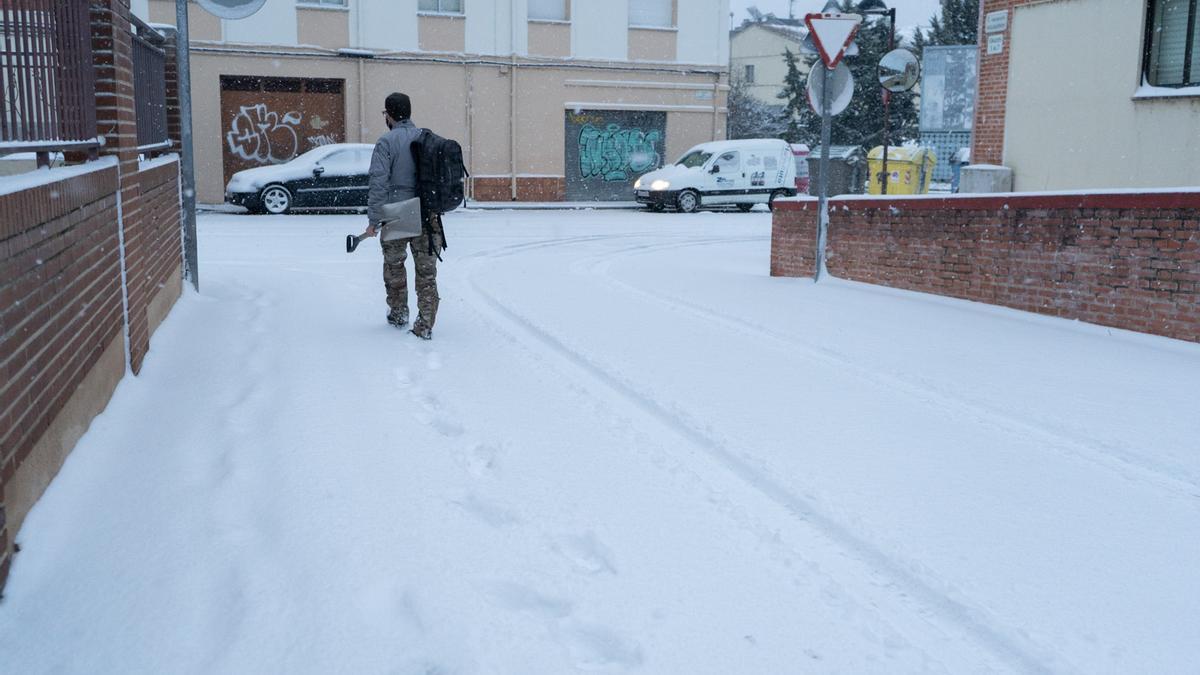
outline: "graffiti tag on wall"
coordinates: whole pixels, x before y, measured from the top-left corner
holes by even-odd
[[[661,132],[656,130],[646,132],[637,128],[623,128],[618,124],[609,124],[602,130],[588,123],[581,128],[578,139],[580,173],[585,178],[597,178],[610,182],[630,180],[632,176],[644,173],[659,166],[661,159],[655,145],[662,140]]]
[[[319,147],[326,145],[335,144],[338,142],[331,134],[323,134],[321,135],[316,135],[308,136],[306,140],[307,140],[311,148]]]
[[[285,162],[295,157],[299,149],[299,138],[295,128],[301,121],[301,114],[295,111],[287,112],[282,115],[267,108],[266,104],[240,106],[239,112],[233,119],[226,137],[229,150],[240,159],[266,164],[276,164]]]

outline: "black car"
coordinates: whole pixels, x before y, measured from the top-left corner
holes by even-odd
[[[369,167],[374,145],[353,143],[322,145],[281,164],[252,168],[235,173],[228,182],[225,195],[225,202],[245,207],[253,213],[283,214],[294,208],[312,208],[363,207],[367,205]]]

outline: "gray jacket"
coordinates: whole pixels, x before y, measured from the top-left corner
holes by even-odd
[[[369,223],[375,224],[381,221],[380,208],[385,204],[410,199],[416,196],[416,169],[410,148],[411,144],[421,132],[409,119],[399,122],[377,142],[373,153],[369,175],[368,212]]]

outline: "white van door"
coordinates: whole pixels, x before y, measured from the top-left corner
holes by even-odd
[[[715,158],[708,172],[709,178],[709,185],[703,196],[703,204],[722,204],[735,203],[742,197],[749,186],[749,182],[744,171],[742,153],[737,150],[731,150],[722,153]]]
[[[768,149],[758,148],[751,148],[744,153],[744,172],[746,176],[748,193],[740,196],[737,201],[741,203],[766,203],[769,198],[769,187],[776,181],[777,163],[773,153]]]

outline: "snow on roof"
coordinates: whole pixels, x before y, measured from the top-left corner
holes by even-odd
[[[755,22],[740,27],[731,32],[735,35],[739,34],[753,28],[760,28],[776,34],[798,43],[804,40],[807,34],[806,30],[798,26],[777,23],[763,22]]]

